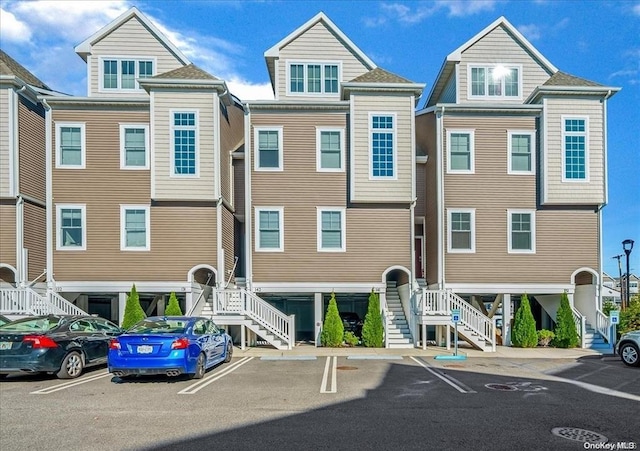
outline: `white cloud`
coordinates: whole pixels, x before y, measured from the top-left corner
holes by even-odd
[[[0,28],[2,31],[2,39],[8,41],[22,43],[28,43],[30,40],[32,35],[31,31],[27,25],[18,19],[9,11],[0,8]]]
[[[227,85],[231,93],[243,101],[256,100],[273,100],[274,96],[272,88],[270,83],[256,84],[238,78],[235,78],[227,80]]]
[[[640,16],[640,2],[632,7],[632,10],[633,14]]]
[[[496,2],[495,0],[440,0],[435,3],[439,7],[446,8],[449,12],[449,16],[454,16],[459,17],[472,15],[484,11],[489,11],[493,10]]]
[[[541,35],[542,35],[540,27],[534,24],[529,24],[527,25],[517,26],[518,31],[524,35],[529,41],[534,41],[540,39]]]
[[[456,17],[469,16],[484,11],[490,11],[494,9],[496,0],[438,0],[434,2],[409,3],[410,6],[400,3],[381,3],[382,14],[375,18],[369,18],[365,19],[365,25],[371,27],[380,26],[386,24],[388,18],[398,21],[398,22],[411,25],[419,23],[441,11],[445,11],[449,16]],[[414,9],[412,5],[417,5]]]

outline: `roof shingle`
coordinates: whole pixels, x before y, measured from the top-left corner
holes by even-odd
[[[155,79],[173,79],[196,80],[217,80],[219,79],[199,68],[193,64],[189,64],[189,65],[181,67],[165,73],[159,74],[153,77]]]
[[[0,49],[0,75],[5,75],[14,76],[18,78],[32,86],[48,90],[51,90],[45,83],[40,80],[23,66],[13,59],[7,53]]]
[[[603,85],[575,76],[559,71],[558,71],[549,78],[544,84],[544,86],[581,86],[602,87]]]
[[[363,74],[350,81],[352,82],[375,83],[412,83],[411,81],[387,71],[378,67]]]

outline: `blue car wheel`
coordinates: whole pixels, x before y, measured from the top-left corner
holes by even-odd
[[[233,352],[233,347],[230,341],[227,345],[225,355],[224,363],[227,363],[231,361]]]
[[[204,376],[206,370],[205,363],[205,356],[202,352],[198,357],[196,364],[195,373],[191,374],[192,378],[197,379],[202,379]]]

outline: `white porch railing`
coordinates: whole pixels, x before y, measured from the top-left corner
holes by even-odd
[[[585,349],[586,345],[586,339],[585,335],[586,329],[586,320],[585,316],[581,314],[578,310],[572,307],[572,312],[576,328],[580,341],[580,347]]]
[[[52,311],[46,313],[57,313],[71,315],[85,315],[89,314],[78,307],[61,296],[54,292],[48,292],[47,296],[49,303],[49,305]]]
[[[291,315],[287,316],[253,293],[244,289],[234,289],[230,290],[218,289],[213,291],[213,310],[214,314],[234,313],[247,316],[271,333],[285,342],[290,350],[292,349],[295,341],[295,315]]]
[[[39,294],[30,288],[11,288],[9,289],[0,289],[0,313],[18,315],[41,315],[56,314],[79,315],[87,315],[87,313],[75,305],[56,293],[50,292],[43,296]]]
[[[597,309],[596,312],[596,321],[595,328],[598,333],[603,337],[605,341],[611,345],[612,338],[610,336],[611,332],[609,331],[611,326],[609,317],[607,316],[601,311]],[[613,337],[613,341],[617,338]]]
[[[389,347],[389,340],[388,335],[390,316],[386,302],[386,298],[379,297],[380,301],[380,310],[382,318],[384,338],[384,347],[385,349]]]
[[[496,330],[495,322],[473,307],[470,304],[450,290],[431,290],[423,289],[421,306],[422,308],[422,315],[450,315],[452,309],[458,309],[460,312],[460,325],[464,326],[492,345],[494,352],[496,345],[495,328]]]

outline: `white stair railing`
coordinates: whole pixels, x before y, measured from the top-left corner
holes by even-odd
[[[586,345],[586,339],[585,335],[586,329],[586,320],[585,316],[580,313],[576,308],[572,307],[572,312],[577,331],[580,341],[580,347],[585,349]]]
[[[286,315],[253,293],[244,289],[233,289],[231,290],[214,290],[214,304],[213,306],[214,314],[225,313],[235,313],[249,316],[254,321],[264,328],[269,332],[285,342],[288,348],[292,350],[295,340],[295,315]]]
[[[422,289],[422,296],[421,307],[423,315],[433,314],[451,315],[451,309],[446,291],[442,290],[432,290]]]
[[[494,348],[496,341],[495,334],[495,324],[493,320],[485,315],[481,312],[473,307],[467,302],[448,289],[447,294],[451,308],[452,309],[458,309],[460,312],[460,323],[470,329],[481,337],[481,338],[491,343]]]
[[[33,306],[40,302],[40,296],[33,290],[22,288],[4,288],[0,290],[0,313],[6,314],[27,315],[33,315]]]
[[[63,297],[54,292],[48,292],[47,297],[49,304],[50,309],[51,309],[48,313],[74,315],[87,315],[88,313],[78,307]]]
[[[596,311],[596,321],[595,328],[598,333],[602,336],[607,343],[611,344],[610,330],[610,326],[611,326],[609,317],[607,316],[601,311],[598,308]]]
[[[388,348],[389,344],[389,340],[388,335],[390,316],[388,308],[386,301],[386,296],[383,300],[383,297],[379,297],[380,301],[380,310],[382,318],[384,338],[384,349]]]

